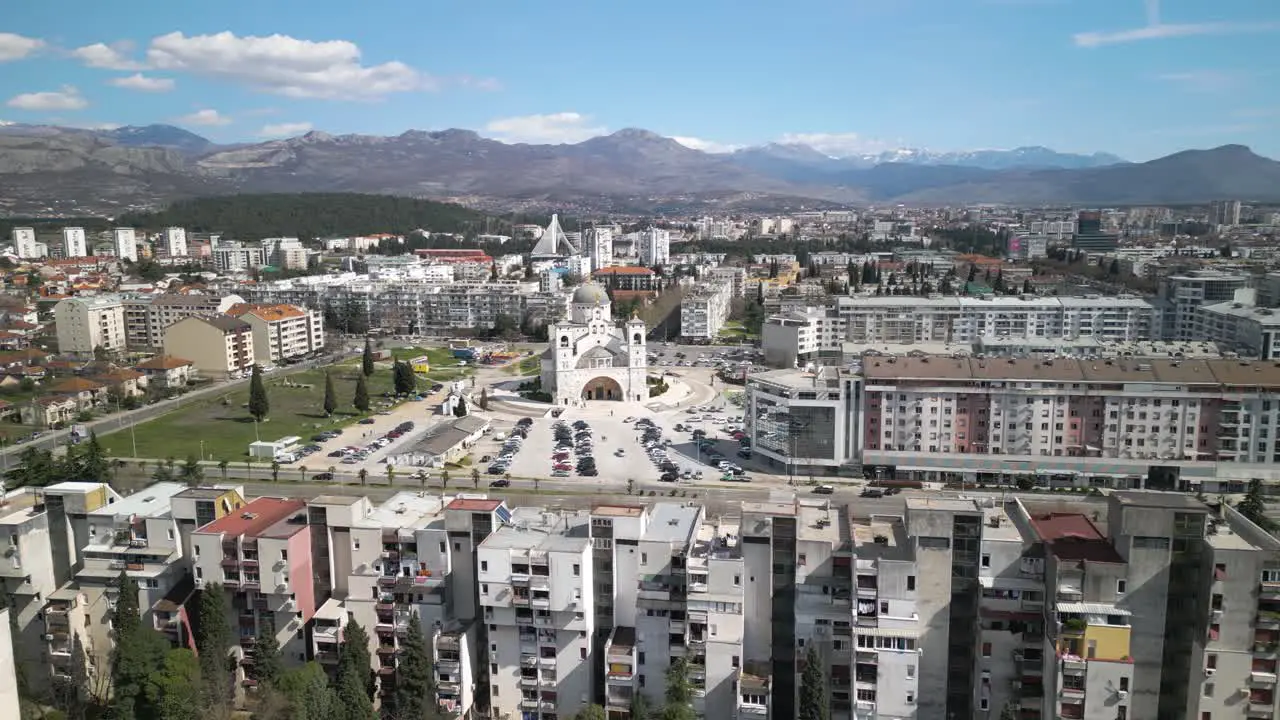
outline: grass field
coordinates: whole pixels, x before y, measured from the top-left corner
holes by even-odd
[[[509,365],[504,369],[507,373],[519,376],[537,375],[541,369],[541,358],[537,355],[534,356],[522,358],[517,362]]]
[[[720,338],[736,341],[743,340],[753,340],[758,339],[758,335],[749,332],[743,327],[742,323],[735,321],[729,321],[724,324],[719,333]]]
[[[248,459],[248,445],[257,438],[268,441],[291,435],[301,436],[304,440],[323,429],[346,426],[365,416],[352,407],[359,362],[331,368],[339,407],[331,418],[323,415],[324,369],[312,369],[288,375],[287,382],[311,386],[304,388],[282,386],[283,377],[277,376],[265,379],[271,409],[267,419],[256,427],[245,406],[248,401],[248,386],[218,396],[190,401],[174,412],[135,427],[138,457],[159,459],[173,457],[180,461],[191,455],[199,456],[203,442],[204,459],[243,462]],[[379,369],[367,382],[373,412],[391,404],[381,395],[394,387],[390,369]],[[130,433],[126,430],[105,436],[102,440],[110,455],[129,456],[133,454]]]
[[[460,365],[461,361],[453,357],[452,352],[447,348],[399,347],[388,349],[393,359],[398,360],[410,360],[424,355],[428,357],[431,369],[424,377],[433,382],[447,382],[467,377],[471,372],[469,367]],[[360,365],[361,359],[358,357],[351,361],[356,367]]]

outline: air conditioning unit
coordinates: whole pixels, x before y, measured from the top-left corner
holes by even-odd
[[[1216,674],[1216,668],[1205,668],[1204,673],[1206,677],[1210,677]]]
[[[52,641],[55,637],[51,634],[44,634],[43,637],[44,641]]]
[[[201,578],[195,578],[194,581],[194,587],[197,589],[203,589],[205,586],[205,580]]]
[[[1117,693],[1118,698],[1121,700],[1126,700],[1129,694],[1127,690],[1119,690]]]

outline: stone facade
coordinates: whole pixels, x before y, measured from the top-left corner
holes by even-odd
[[[572,405],[584,400],[607,400],[641,402],[648,398],[647,384],[646,327],[643,321],[633,317],[620,327],[613,320],[608,295],[601,286],[591,283],[578,288],[572,297],[569,320],[551,325],[549,332],[549,347],[542,355],[541,385],[557,405]]]

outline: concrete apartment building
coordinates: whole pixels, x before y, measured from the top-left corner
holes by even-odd
[[[765,354],[765,363],[772,367],[783,368],[803,367],[810,364],[825,365],[836,365],[842,362],[847,323],[844,319],[830,314],[823,308],[807,308],[770,316],[763,322],[761,333],[761,348]]]
[[[187,234],[184,228],[176,227],[167,227],[162,234],[162,246],[167,257],[186,257],[188,254],[188,247]]]
[[[612,266],[614,262],[613,247],[613,230],[609,227],[593,227],[584,230],[584,238],[587,252],[591,262],[591,267],[596,270],[607,267]]]
[[[137,251],[137,243],[136,232],[134,228],[126,227],[118,227],[113,230],[113,245],[115,254],[118,259],[136,262],[138,258]]]
[[[179,356],[190,360],[198,372],[214,378],[224,378],[248,373],[257,362],[254,347],[252,327],[245,321],[225,315],[189,317],[170,326],[164,331],[163,346],[165,354]]]
[[[565,515],[545,512],[539,508],[515,508],[509,524],[494,529],[477,547],[479,602],[483,610],[482,621],[487,625],[490,648],[488,681],[490,712],[518,717],[571,717],[595,698],[593,673],[594,581],[588,514]]]
[[[1163,327],[1162,339],[1179,340],[1203,339],[1196,335],[1198,308],[1236,301],[1237,291],[1248,289],[1250,281],[1249,276],[1243,273],[1233,273],[1216,270],[1198,270],[1182,274],[1169,276],[1160,283],[1159,300],[1164,304]]]
[[[255,246],[246,246],[239,243],[221,244],[212,250],[211,253],[215,269],[220,272],[228,272],[245,271],[257,268],[267,264],[263,248]]]
[[[127,296],[123,299],[127,342],[131,348],[163,348],[165,332],[168,327],[186,318],[226,314],[232,307],[245,303],[242,297],[236,295],[163,293],[165,294]]]
[[[670,260],[670,234],[668,230],[657,228],[650,228],[639,232],[636,244],[638,257],[641,264],[650,267],[668,264]]]
[[[1243,356],[1266,360],[1280,357],[1280,314],[1272,307],[1260,307],[1250,303],[1232,301],[1197,307],[1195,311],[1193,338],[1220,343],[1224,347]]]
[[[733,297],[733,287],[731,283],[710,284],[705,283],[697,286],[686,294],[681,300],[680,306],[681,336],[688,340],[709,342],[716,339],[728,318]]]
[[[37,247],[39,245],[35,229],[31,227],[16,227],[11,230],[11,238],[14,250],[20,259],[37,259],[42,256]]]
[[[109,352],[120,352],[126,349],[127,339],[123,300],[119,295],[79,296],[64,298],[55,305],[53,311],[59,351],[83,357],[92,356],[96,349],[101,348]]]
[[[64,258],[84,257],[89,255],[87,244],[86,233],[83,227],[64,227],[61,232],[62,238],[62,252]]]
[[[190,535],[195,588],[207,591],[217,585],[230,596],[229,630],[239,647],[237,681],[244,680],[258,638],[266,633],[274,636],[285,664],[300,664],[308,656],[304,628],[311,621],[316,609],[313,580],[310,527],[307,522],[306,501],[277,498],[261,497],[199,528]]]
[[[237,304],[226,310],[227,314],[247,322],[252,328],[255,356],[261,362],[276,362],[299,357],[318,351],[324,347],[325,339],[322,314],[313,310],[290,305],[263,305]]]

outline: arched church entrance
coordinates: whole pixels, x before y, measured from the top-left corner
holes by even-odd
[[[588,400],[601,400],[620,401],[624,400],[624,394],[618,381],[612,378],[602,376],[588,381],[584,386],[581,399]]]

